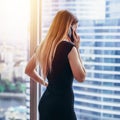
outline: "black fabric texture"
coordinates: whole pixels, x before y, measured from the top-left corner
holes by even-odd
[[[52,68],[51,72],[49,72],[47,76],[48,82],[49,83],[47,87],[40,100],[38,108],[39,110],[40,116],[40,120],[77,120],[74,110],[74,96],[72,87],[73,79],[73,75],[70,66],[68,58],[68,55],[71,50],[74,46],[74,44],[70,42],[66,41],[61,41],[63,42],[60,42],[56,49],[55,55],[52,64]]]

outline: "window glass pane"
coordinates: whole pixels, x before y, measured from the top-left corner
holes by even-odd
[[[43,0],[42,3],[42,27],[41,25],[42,33],[42,39],[44,38],[52,20],[57,11],[61,9],[67,9],[74,13],[78,17],[79,21],[79,25],[77,31],[81,38],[80,49],[81,56],[85,65],[87,73],[86,79],[84,83],[79,83],[74,81],[73,87],[75,95],[75,109],[78,120],[120,120],[120,111],[119,113],[120,107],[120,16],[119,11],[120,1],[118,0],[62,0]],[[44,91],[44,88],[41,89]]]
[[[29,30],[30,4],[30,0],[0,0],[0,120],[29,120],[29,85],[29,80],[24,73],[24,71],[27,61],[28,54],[28,50],[29,46],[27,46],[29,42]]]

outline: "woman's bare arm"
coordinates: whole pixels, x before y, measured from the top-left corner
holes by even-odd
[[[78,54],[82,67],[86,75],[86,71],[81,58],[80,55],[79,50],[77,50],[78,52]]]
[[[68,57],[71,68],[73,75],[78,82],[83,82],[85,79],[86,74],[85,69],[83,65],[80,57],[76,48],[74,46],[68,55]]]
[[[26,74],[30,77],[36,82],[38,82],[43,85],[46,86],[48,85],[48,83],[44,81],[42,77],[37,73],[36,68],[36,57],[34,53],[33,55],[30,59],[25,69],[25,74]]]
[[[68,57],[71,68],[73,75],[78,82],[83,82],[85,79],[86,73],[84,65],[83,66],[82,62],[78,49],[79,51],[80,41],[80,37],[77,33],[76,31],[77,27],[77,24],[75,24],[72,26],[73,32],[74,43],[75,47],[74,46],[68,55]]]

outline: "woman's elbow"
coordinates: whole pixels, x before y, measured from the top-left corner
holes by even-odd
[[[83,75],[80,80],[80,82],[84,82],[85,80],[86,75]]]
[[[84,82],[85,80],[86,74],[82,74],[84,75],[76,76],[75,79],[79,82]]]
[[[30,70],[26,67],[24,72],[26,75],[30,75]]]

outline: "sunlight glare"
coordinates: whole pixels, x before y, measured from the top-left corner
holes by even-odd
[[[29,31],[25,29],[28,27],[29,21],[29,15],[30,17],[29,12],[30,12],[29,7],[30,9],[29,1],[31,0],[1,0],[0,3],[0,16],[1,16],[0,20],[1,18],[0,27],[1,25],[0,30],[0,41],[3,40],[1,41],[9,42],[9,41],[17,43],[22,42],[27,38],[24,38],[25,35],[26,37],[26,32],[27,32]],[[24,36],[22,38],[24,39],[19,39],[22,37],[20,36]]]

